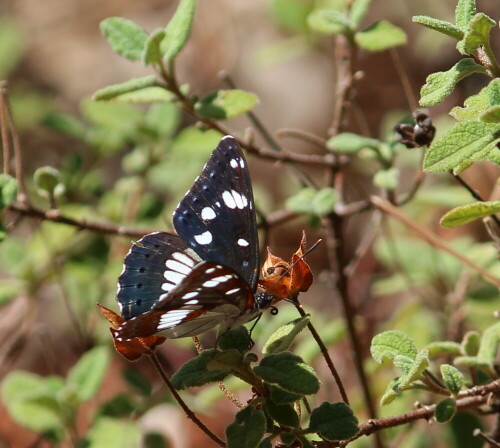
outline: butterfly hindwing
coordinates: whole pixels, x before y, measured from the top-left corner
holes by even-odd
[[[228,267],[238,272],[254,292],[257,284],[259,259],[257,230],[251,182],[246,160],[236,140],[230,136],[226,136],[220,142],[192,187],[181,201],[174,213],[173,222],[178,235],[204,260],[213,261]]]
[[[201,260],[192,249],[188,248],[186,244],[177,236],[162,232],[156,232],[147,235],[134,243],[124,260],[124,267],[118,281],[118,289],[117,298],[124,318],[129,319],[148,311],[172,289],[184,279]]]
[[[231,269],[214,262],[201,262],[187,275],[185,279],[154,305],[151,310],[126,321],[117,332],[118,337],[128,339],[139,336],[144,337],[160,332],[164,335],[171,338],[190,336],[195,335],[214,327],[225,321],[230,321],[233,325],[240,316],[244,316],[242,323],[249,320],[250,315],[245,315],[246,310],[255,310],[254,296],[248,285],[240,275]]]

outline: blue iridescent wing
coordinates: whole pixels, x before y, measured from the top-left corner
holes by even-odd
[[[133,244],[125,258],[123,270],[118,280],[118,290],[117,297],[122,315],[126,320],[148,311],[158,302],[166,297],[167,293],[185,279],[185,278],[201,260],[192,249],[188,248],[186,244],[177,236],[162,232],[155,232],[145,236]]]
[[[204,260],[216,262],[228,267],[237,272],[249,285],[252,291],[256,289],[258,278],[259,262],[258,239],[252,188],[248,166],[242,151],[234,137],[226,136],[220,142],[191,188],[179,204],[173,215],[174,226],[181,239]]]

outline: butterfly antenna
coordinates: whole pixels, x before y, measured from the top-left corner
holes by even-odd
[[[315,243],[304,252],[294,263],[290,265],[288,269],[286,269],[276,281],[268,288],[266,292],[273,289],[281,279],[282,278],[289,273],[298,262],[305,258],[305,256],[309,254],[311,252],[323,241],[322,239],[318,239]],[[292,299],[288,298],[281,299],[284,300],[290,303],[295,303]],[[273,307],[276,311],[274,314],[272,309],[272,315],[278,314],[277,313],[277,308]]]

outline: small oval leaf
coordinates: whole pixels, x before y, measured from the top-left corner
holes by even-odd
[[[327,402],[323,402],[320,406],[312,411],[310,419],[309,430],[318,433],[326,439],[330,441],[337,440],[343,440],[351,438],[359,431],[357,418],[355,417],[351,408],[343,402],[331,403]]]
[[[390,330],[379,334],[373,338],[370,350],[373,358],[380,363],[386,358],[393,360],[398,355],[402,355],[414,360],[418,353],[413,340],[404,332],[397,330]]]
[[[116,53],[125,58],[131,60],[140,60],[142,56],[146,43],[148,39],[148,35],[145,30],[135,23],[133,21],[119,17],[111,17],[104,20],[100,24],[100,29],[110,45]]]
[[[456,413],[457,406],[456,405],[456,401],[452,398],[446,398],[437,404],[435,412],[435,418],[438,423],[445,423],[449,421],[453,418]]]

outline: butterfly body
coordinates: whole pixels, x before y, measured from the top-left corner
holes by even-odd
[[[175,338],[198,335],[217,326],[223,331],[252,320],[271,304],[272,297],[266,294],[255,294],[257,287],[259,267],[258,237],[250,176],[244,155],[234,137],[226,136],[220,142],[191,188],[176,208],[172,220],[178,236],[163,232],[157,232],[145,236],[134,244],[125,258],[123,271],[119,278],[117,299],[126,322],[115,332],[118,338],[128,339],[158,334],[171,338]]]

